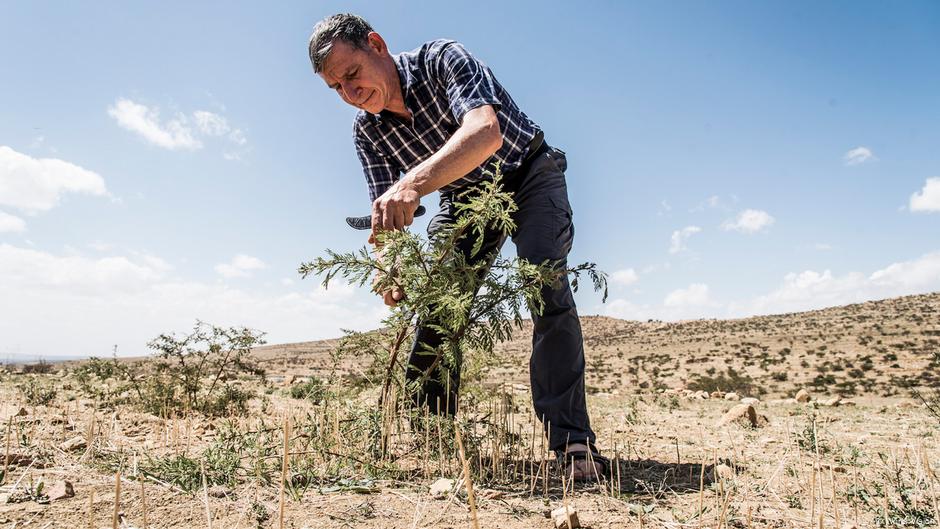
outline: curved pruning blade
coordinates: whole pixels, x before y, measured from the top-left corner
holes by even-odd
[[[370,216],[354,217],[347,217],[346,221],[349,226],[357,230],[367,230],[371,229],[371,214]],[[414,217],[418,217],[424,215],[426,211],[425,206],[419,205],[415,211]]]

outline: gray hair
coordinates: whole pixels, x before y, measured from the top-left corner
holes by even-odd
[[[319,73],[332,49],[334,41],[338,39],[346,42],[359,49],[367,49],[368,43],[368,34],[373,31],[369,23],[359,16],[347,13],[342,13],[330,16],[318,22],[314,27],[308,46],[308,53],[315,72]]]

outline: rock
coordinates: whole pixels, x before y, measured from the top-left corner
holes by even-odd
[[[714,391],[710,393],[710,397],[712,398],[719,399],[724,398],[724,393],[719,391]]]
[[[810,401],[810,396],[809,392],[804,389],[800,389],[794,397],[797,403],[805,403]]]
[[[759,399],[752,397],[745,397],[739,400],[743,404],[755,405],[759,403],[760,401]]]
[[[430,493],[433,497],[438,498],[443,497],[450,493],[454,489],[455,480],[447,478],[440,478],[430,486]]]
[[[224,498],[228,497],[229,493],[228,489],[224,486],[218,485],[207,488],[206,492],[208,496],[215,498]]]
[[[738,404],[729,410],[719,421],[718,426],[721,427],[725,426],[733,422],[741,422],[752,427],[758,427],[758,419],[756,411],[752,404]]]
[[[739,397],[737,393],[733,392],[729,392],[724,395],[724,399],[730,401],[735,401],[739,400]]]
[[[826,400],[821,403],[826,406],[836,407],[840,405],[841,403],[841,397],[837,396]]]
[[[561,507],[552,511],[551,516],[556,529],[577,529],[582,527],[579,521],[577,511],[573,507],[570,506],[566,507]]]
[[[0,494],[0,505],[4,505],[8,503],[9,503],[10,498],[10,494],[8,493],[3,493],[5,494]]]
[[[55,501],[67,498],[75,497],[74,489],[72,483],[64,480],[60,480],[55,482],[51,487],[46,490],[46,493],[50,501]]]
[[[706,400],[710,398],[709,392],[702,390],[695,392],[692,397],[692,398],[702,400]]]
[[[718,464],[714,469],[714,476],[719,479],[726,480],[730,480],[735,476],[735,472],[733,468],[727,465],[723,464]]]
[[[23,417],[28,415],[28,411],[24,408],[21,407],[13,416],[16,417]]]
[[[87,446],[85,437],[81,436],[75,436],[63,442],[59,447],[62,451],[68,452],[83,449]]]

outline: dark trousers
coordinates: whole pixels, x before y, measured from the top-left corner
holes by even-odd
[[[544,309],[541,315],[532,314],[534,326],[532,354],[530,358],[530,377],[534,408],[549,436],[550,449],[563,449],[567,443],[594,443],[595,435],[591,429],[586,406],[584,379],[585,362],[581,327],[569,282],[565,275],[556,285],[543,288]],[[512,193],[519,210],[515,214],[516,231],[511,236],[519,256],[533,263],[560,260],[558,267],[566,267],[568,254],[572,246],[574,231],[564,172],[567,167],[564,152],[544,145],[518,170],[504,177],[504,188]],[[457,408],[459,381],[459,366],[451,373],[441,373],[438,368],[424,376],[436,358],[423,351],[422,344],[434,349],[442,342],[441,335],[420,321],[409,360],[407,378],[411,381],[424,379],[420,389],[413,396],[414,403],[428,406],[432,412],[454,414]],[[483,249],[471,258],[471,248],[475,237],[466,237],[459,243],[459,249],[467,259],[486,259],[493,262],[506,238],[495,231],[486,233]],[[456,213],[451,196],[441,195],[441,210],[429,223],[428,232],[431,237],[443,227],[456,221]]]

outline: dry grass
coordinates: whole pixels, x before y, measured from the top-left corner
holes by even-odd
[[[938,374],[933,358],[940,332],[940,295],[933,294],[789,315],[729,321],[703,321],[674,324],[629,322],[599,317],[584,318],[588,360],[589,403],[600,447],[617,463],[602,485],[564,484],[531,412],[525,365],[529,328],[501,349],[505,361],[486,374],[490,387],[464,406],[459,422],[465,457],[456,448],[452,423],[411,415],[399,405],[376,410],[378,388],[352,389],[360,367],[350,358],[336,369],[327,353],[336,342],[264,347],[254,352],[269,373],[267,383],[254,382],[247,413],[219,419],[192,413],[160,417],[144,413],[127,401],[110,408],[87,397],[67,370],[39,375],[4,374],[0,380],[0,419],[10,427],[9,471],[0,492],[11,493],[15,503],[0,504],[0,524],[33,527],[88,527],[90,511],[95,527],[111,527],[116,471],[123,477],[119,518],[134,526],[165,527],[279,527],[282,489],[284,527],[472,527],[472,515],[463,473],[471,477],[479,526],[509,528],[552,527],[545,513],[568,502],[587,527],[845,527],[931,527],[939,518],[937,496],[937,420],[909,397],[909,386],[932,387]],[[716,424],[733,403],[723,399],[691,400],[682,389],[706,383],[762,398],[757,411],[769,421],[759,428]],[[76,497],[46,502],[44,493],[59,478],[73,482]],[[326,382],[314,398],[283,383],[289,378],[302,385],[309,376]],[[452,493],[432,499],[427,487],[442,475],[456,480]],[[29,402],[27,380],[56,392],[47,402]],[[786,398],[805,386],[817,400],[800,405]],[[64,441],[80,436],[87,447],[63,451]],[[835,408],[821,404],[835,394],[851,401]]]

